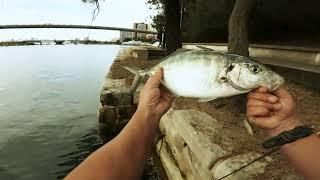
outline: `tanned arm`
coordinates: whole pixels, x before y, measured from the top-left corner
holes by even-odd
[[[150,77],[140,95],[139,104],[137,110],[129,122],[119,135],[92,154],[70,173],[65,179],[70,180],[92,179],[103,180],[115,179],[119,180],[132,179],[139,179],[142,174],[146,157],[152,146],[161,116],[170,108],[172,101],[170,94],[167,91],[160,87],[160,81],[162,78],[162,69],[159,69],[154,76]]]

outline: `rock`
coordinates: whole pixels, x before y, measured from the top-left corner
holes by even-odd
[[[100,106],[99,111],[98,117],[99,121],[99,123],[109,124],[112,125],[110,124],[115,124],[118,118],[118,111],[116,107],[112,106]]]
[[[175,162],[175,159],[171,156],[174,156],[170,153],[170,149],[168,153],[168,147],[167,142],[159,140],[156,146],[157,147],[160,158],[169,180],[184,180],[184,179],[181,174],[177,162]]]
[[[180,170],[180,173],[184,179],[212,179],[214,174],[210,171],[214,164],[216,162],[221,158],[230,153],[217,144],[216,144],[201,132],[194,128],[196,124],[208,127],[212,134],[217,134],[220,132],[221,126],[217,121],[207,114],[205,113],[194,110],[175,110],[170,109],[162,118],[160,122],[160,128],[162,133],[165,134],[164,142],[168,143],[167,147],[173,153],[172,157],[177,163]],[[168,163],[163,161],[163,164]],[[159,153],[160,157],[163,155]]]
[[[116,107],[112,106],[100,106],[98,115],[99,123],[98,130],[99,128],[99,135],[103,142],[107,142],[113,138],[117,129],[118,119],[118,111]]]
[[[132,97],[129,93],[129,87],[125,84],[125,80],[123,79],[113,79],[107,78],[104,83],[103,88],[100,95],[100,101],[102,105],[109,105],[113,106],[124,105],[131,105],[132,103]]]
[[[242,167],[255,160],[255,159],[260,157],[262,155],[259,153],[254,152],[250,152],[248,153],[239,155],[223,160],[219,160],[214,166],[211,172],[214,176],[215,179],[219,179],[232,172]],[[231,175],[224,179],[234,180],[253,179],[258,174],[263,174],[265,171],[266,166],[268,165],[268,161],[270,161],[270,157],[268,157],[268,160],[264,159],[261,160],[253,163],[242,170],[235,173]]]
[[[118,88],[123,89],[127,89],[126,82],[125,84],[125,79],[116,79],[106,78],[103,84],[103,86],[102,90],[113,89]]]
[[[149,50],[140,48],[138,49],[133,49],[132,52],[132,56],[140,60],[146,60],[144,61],[148,60],[148,51]]]
[[[107,124],[103,123],[99,123],[98,126],[98,130],[99,136],[103,143],[107,143],[108,142],[115,137],[115,130],[113,126],[108,126]]]
[[[118,106],[123,105],[131,105],[132,103],[132,95],[128,92],[130,91],[123,92],[125,91],[110,91],[110,90],[102,94],[101,95],[101,101],[102,105]]]
[[[281,177],[281,180],[302,180],[305,178],[301,177],[300,177],[296,175],[292,174],[290,175],[286,175]]]
[[[133,115],[135,112],[137,108],[137,106],[135,105],[125,105],[121,106],[117,106],[118,112],[118,119],[130,119]]]
[[[213,142],[206,136],[202,133],[197,131],[193,124],[204,124],[210,128],[211,133],[218,134],[221,128],[221,126],[217,121],[207,114],[205,113],[194,110],[179,110],[171,112],[172,116],[170,113],[165,115],[161,120],[160,125],[165,132],[171,134],[170,130],[174,134],[178,134],[185,142],[189,146],[191,151],[195,154],[196,158],[201,162],[202,166],[206,168],[210,168],[217,160],[229,153],[224,150],[217,144]],[[174,142],[171,142],[180,146],[182,146]]]

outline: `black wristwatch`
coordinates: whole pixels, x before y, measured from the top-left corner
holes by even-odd
[[[313,130],[311,127],[305,126],[299,126],[289,131],[285,131],[276,136],[271,138],[267,140],[263,143],[263,147],[266,149],[268,149],[282,146],[282,145],[293,142],[304,137],[306,137],[312,134],[313,134]]]

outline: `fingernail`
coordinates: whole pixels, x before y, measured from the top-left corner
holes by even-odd
[[[279,109],[281,109],[282,105],[279,103],[277,103],[273,105],[274,108],[278,110]]]
[[[278,98],[274,96],[270,96],[267,98],[269,102],[273,103],[277,101],[278,99]]]

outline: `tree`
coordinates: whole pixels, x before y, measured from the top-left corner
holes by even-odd
[[[166,22],[165,26],[165,30],[166,36],[165,34],[167,52],[170,53],[174,52],[177,48],[181,48],[182,47],[181,40],[181,34],[180,21],[181,16],[180,12],[181,6],[179,0],[166,0],[164,6],[165,22]]]
[[[96,7],[92,13],[92,22],[96,19],[100,11],[100,2],[98,2],[103,0],[80,0],[84,3],[94,4]]]
[[[165,35],[166,49],[168,53],[174,52],[177,48],[181,48],[182,44],[181,43],[181,37],[180,20],[181,16],[180,11],[181,7],[180,2],[179,0],[149,0],[148,3],[152,5],[156,6],[156,9],[159,10],[159,14],[153,17],[153,24],[154,28],[156,28],[158,32],[164,29],[165,31]]]
[[[236,0],[234,7],[229,20],[228,33],[229,31],[228,40],[228,52],[245,56],[249,57],[249,49],[248,28],[248,22],[253,9],[255,5],[256,0]]]

